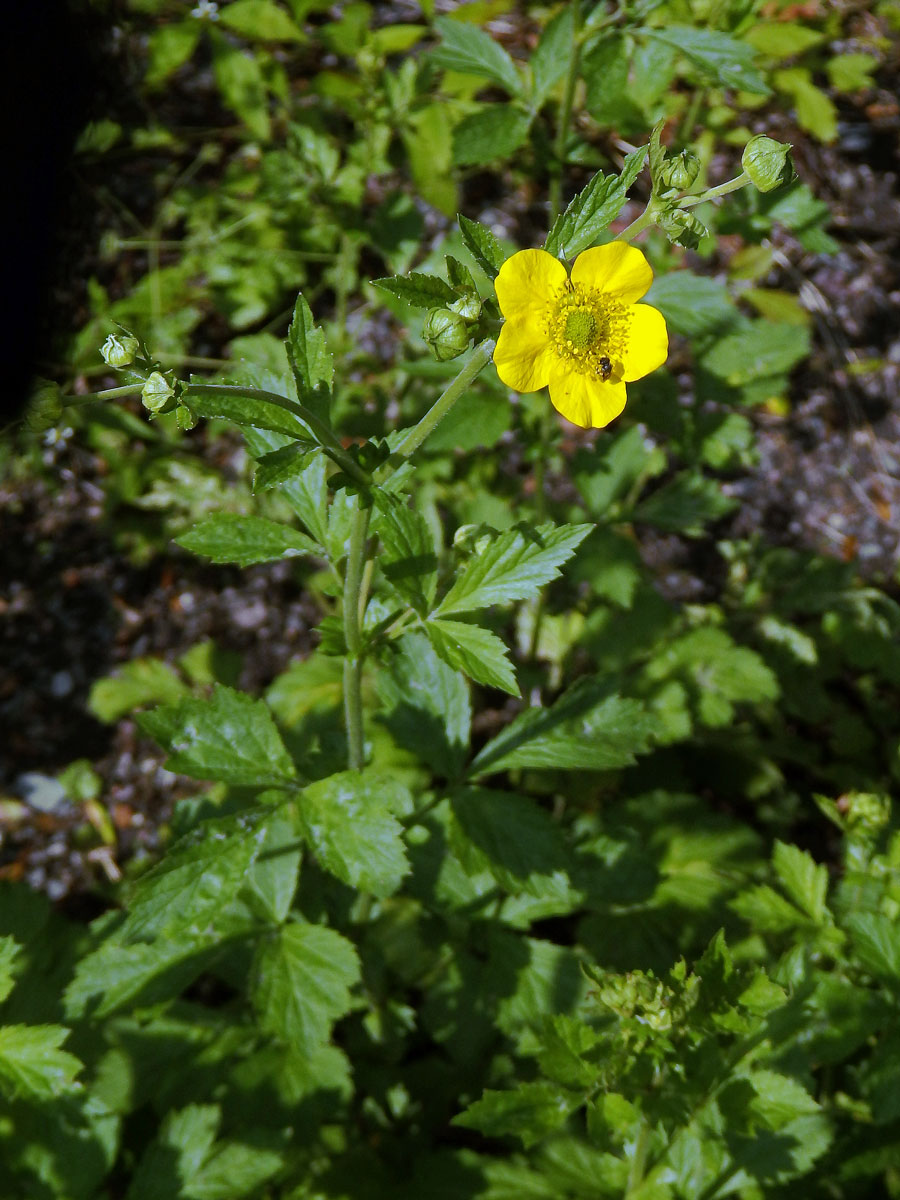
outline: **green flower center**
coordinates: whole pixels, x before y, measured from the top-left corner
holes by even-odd
[[[580,350],[586,349],[595,339],[597,331],[597,322],[593,314],[589,310],[577,309],[566,314],[564,329],[565,340],[572,343],[573,348]]]
[[[568,281],[546,309],[546,332],[556,354],[571,369],[604,381],[621,379],[623,358],[628,345],[631,320],[629,308],[607,293]]]

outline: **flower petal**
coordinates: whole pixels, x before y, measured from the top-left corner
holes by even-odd
[[[495,280],[495,290],[502,313],[508,320],[524,316],[549,304],[555,292],[565,285],[567,277],[566,270],[562,263],[547,252],[539,249],[527,249],[514,254],[503,263]]]
[[[622,379],[631,383],[655,370],[665,362],[668,352],[668,338],[665,320],[661,312],[649,305],[637,304],[631,307],[628,314],[630,319],[627,342],[622,357]]]
[[[565,364],[557,362],[550,376],[549,388],[551,403],[565,418],[581,428],[601,428],[605,426],[621,413],[626,404],[626,389],[624,383],[605,381],[568,369]]]
[[[614,241],[607,244],[587,250],[578,256],[572,268],[571,275],[572,282],[612,294],[622,303],[631,304],[642,297],[650,287],[653,277],[652,269],[640,250],[623,242]]]
[[[519,392],[530,392],[538,390],[546,385],[555,359],[550,342],[544,329],[534,317],[526,316],[513,320],[507,320],[501,329],[493,356],[494,363],[501,381],[512,390]]]

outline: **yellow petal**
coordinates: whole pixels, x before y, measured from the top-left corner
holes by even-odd
[[[567,277],[566,270],[562,263],[547,252],[539,249],[527,249],[514,254],[503,263],[495,280],[495,290],[502,313],[509,321],[541,309],[550,302],[556,292],[565,284]]]
[[[632,382],[655,370],[665,362],[668,352],[668,338],[665,320],[661,312],[649,305],[638,304],[631,307],[628,314],[630,319],[627,342],[622,356],[622,378],[627,382]]]
[[[622,303],[631,304],[644,295],[652,283],[653,275],[648,262],[640,250],[625,243],[614,241],[605,245],[589,249],[578,256],[572,268],[571,277],[573,283],[595,288],[612,295]]]
[[[552,404],[566,419],[583,428],[602,428],[621,413],[626,403],[626,389],[624,384],[611,381],[602,381],[591,376],[567,369],[566,365],[558,361],[550,375],[549,389]]]
[[[500,379],[508,387],[518,392],[530,392],[538,390],[547,384],[552,366],[555,360],[548,337],[542,325],[531,315],[514,320],[507,320],[501,329],[493,355],[493,359]]]

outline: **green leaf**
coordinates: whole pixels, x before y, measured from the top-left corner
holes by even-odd
[[[195,525],[189,530],[175,539],[176,543],[191,552],[209,558],[216,564],[232,563],[242,566],[303,556],[311,554],[321,556],[322,551],[308,536],[288,526],[264,518],[228,513],[217,513]]]
[[[211,779],[239,785],[267,787],[277,785],[293,778],[295,769],[265,704],[245,694],[217,684],[210,700],[186,699],[177,704],[156,709],[139,717],[141,728],[171,752],[167,767],[173,771],[201,779]]]
[[[404,276],[396,276],[372,280],[373,285],[395,296],[414,307],[429,309],[446,305],[456,300],[456,295],[452,288],[442,279],[433,275],[416,272],[411,272]]]
[[[851,915],[847,923],[853,939],[854,948],[863,967],[875,975],[895,983],[900,982],[900,924],[894,919],[879,913],[860,913]]]
[[[535,1144],[564,1124],[573,1110],[581,1104],[583,1098],[546,1082],[533,1082],[519,1085],[515,1090],[505,1091],[486,1090],[481,1098],[451,1120],[451,1124],[477,1130],[488,1137],[496,1138],[511,1135],[518,1136],[526,1148]]]
[[[115,675],[99,680],[92,686],[87,705],[96,718],[105,723],[114,723],[123,716],[144,705],[174,703],[189,694],[189,690],[171,666],[157,658],[137,658],[123,665]]]
[[[646,145],[626,155],[620,176],[605,176],[599,171],[581,192],[573,198],[565,211],[554,222],[545,244],[546,251],[555,256],[563,255],[570,259],[592,245],[618,215],[625,203],[627,192],[643,167],[648,151]]]
[[[276,811],[264,821],[260,829],[261,837],[258,849],[246,875],[244,883],[245,898],[262,916],[267,922],[282,923],[286,920],[296,891],[301,859],[301,851],[294,822],[283,812]]]
[[[773,855],[773,866],[790,898],[817,924],[821,924],[827,915],[826,900],[828,884],[828,870],[824,864],[816,864],[811,856],[797,847],[776,840]]]
[[[808,925],[804,914],[780,894],[767,885],[760,885],[746,890],[730,902],[730,907],[748,922],[754,930],[779,933]]]
[[[293,480],[301,475],[320,452],[310,441],[295,441],[261,455],[256,462],[253,484],[254,492],[260,492]]]
[[[534,894],[542,894],[544,878],[558,872],[566,872],[569,864],[558,824],[532,800],[508,793],[479,788],[467,788],[454,793],[450,798],[453,811],[462,831],[487,860],[488,867],[502,887],[511,892],[525,891]]]
[[[677,270],[657,277],[643,301],[661,310],[670,328],[689,337],[720,331],[735,323],[739,314],[736,306],[725,286],[710,277],[696,275],[686,270]]]
[[[289,728],[299,725],[305,716],[312,711],[333,709],[340,706],[343,694],[342,675],[342,663],[337,659],[314,652],[309,658],[293,664],[273,681],[266,693],[266,701],[281,724]]]
[[[227,106],[237,114],[255,137],[267,142],[271,134],[265,83],[259,63],[255,57],[234,46],[221,34],[211,30],[208,35],[212,44],[213,71],[217,85]]]
[[[330,408],[330,396],[333,379],[333,358],[327,347],[324,331],[316,326],[310,309],[301,292],[297,298],[285,345],[292,370],[299,398],[321,419],[327,422]]]
[[[809,69],[801,67],[792,67],[776,71],[773,77],[776,88],[780,91],[785,92],[793,98],[798,124],[820,140],[827,143],[834,142],[838,133],[838,111],[828,94],[813,83]]]
[[[456,778],[466,757],[470,736],[471,710],[468,687],[463,676],[443,662],[425,636],[411,632],[399,640],[397,651],[388,668],[379,672],[377,685],[379,696],[386,710],[384,720],[398,744],[414,753],[438,774],[447,778]]]
[[[376,515],[375,528],[383,542],[383,554],[379,556],[378,563],[390,583],[420,614],[426,613],[434,600],[437,578],[437,558],[432,534],[424,517],[415,510],[397,505]]]
[[[559,576],[559,567],[568,560],[593,527],[587,524],[555,526],[548,524],[532,529],[514,529],[499,535],[481,552],[474,555],[435,611],[436,617],[469,612],[499,603],[503,604],[536,596],[542,586]]]
[[[224,419],[240,426],[269,431],[284,435],[292,440],[312,441],[312,436],[307,426],[291,412],[269,401],[255,397],[242,396],[231,392],[209,393],[192,393],[188,390],[184,402],[195,418]]]
[[[194,20],[183,20],[155,29],[148,39],[147,48],[148,62],[144,77],[144,84],[152,89],[159,86],[192,56],[200,38],[201,24]]]
[[[231,816],[203,822],[168,850],[160,862],[137,881],[129,904],[127,917],[118,935],[125,942],[151,941],[155,938],[201,937],[210,929],[215,930],[217,915],[235,899],[266,837],[266,827],[257,819],[251,820],[249,816]]]
[[[453,128],[453,160],[456,165],[482,165],[510,157],[526,142],[531,123],[531,115],[508,104],[483,105],[479,110],[465,117]]]
[[[764,320],[756,320],[721,338],[702,357],[703,367],[733,387],[739,388],[751,382],[787,372],[809,354],[810,342],[808,330],[793,325],[772,323]]]
[[[324,548],[327,544],[328,514],[328,489],[327,485],[328,463],[325,455],[320,451],[310,457],[304,456],[288,469],[286,459],[281,459],[274,473],[280,476],[278,485],[280,493],[287,501],[318,544]],[[258,464],[267,456],[266,451],[275,454],[301,444],[295,442],[285,445],[282,434],[254,428],[245,430],[245,438],[252,453],[257,456]],[[255,483],[260,479],[258,465]]]
[[[574,13],[570,5],[565,5],[549,21],[530,60],[532,78],[531,105],[535,112],[540,109],[557,83],[567,75],[571,60],[571,49],[574,32]]]
[[[605,517],[612,505],[630,492],[642,476],[648,478],[658,474],[666,467],[666,455],[655,448],[639,426],[635,425],[604,439],[591,448],[585,448],[576,453],[573,463],[575,482],[590,515],[600,518]]]
[[[799,1081],[770,1070],[757,1070],[750,1073],[749,1080],[757,1096],[749,1105],[753,1113],[762,1118],[770,1129],[779,1129],[796,1117],[809,1115],[820,1112],[820,1106],[809,1094]]]
[[[232,2],[219,10],[219,19],[222,25],[248,38],[266,41],[306,41],[305,36],[284,10],[270,0],[232,0]]]
[[[754,94],[766,96],[771,94],[771,90],[754,66],[754,47],[721,32],[674,24],[653,28],[646,26],[641,31],[644,36],[657,39],[681,51],[701,72],[706,78],[725,86]]]
[[[482,224],[461,214],[456,214],[464,244],[478,265],[490,279],[494,279],[505,260],[505,255],[493,233]]]
[[[685,471],[657,490],[639,504],[633,513],[633,520],[646,522],[664,530],[680,532],[690,537],[702,537],[708,524],[733,511],[739,502],[734,498],[724,495],[718,482],[691,471]]]
[[[520,694],[514,671],[508,657],[508,649],[499,637],[483,627],[456,621],[434,618],[425,623],[425,631],[435,650],[448,665],[463,672],[476,682],[503,690],[515,696]]]
[[[258,1013],[261,1028],[290,1046],[311,1055],[328,1040],[333,1022],[349,1011],[351,1003],[350,989],[360,980],[360,966],[355,948],[348,940],[329,928],[302,922],[289,925],[261,941],[254,966],[252,1001]]]
[[[382,897],[394,894],[409,870],[403,838],[403,828],[394,814],[406,811],[411,803],[407,789],[397,779],[374,770],[342,772],[311,784],[302,792],[297,802],[298,817],[303,836],[323,868],[351,887]]]
[[[523,711],[495,738],[482,749],[472,764],[469,774],[474,777],[519,767],[601,770],[615,769],[631,764],[637,754],[646,752],[656,724],[639,702],[612,694],[607,686],[590,679],[581,679],[549,709],[533,708]]]
[[[284,1167],[284,1156],[278,1149],[231,1140],[219,1143],[201,1169],[187,1181],[181,1193],[185,1200],[240,1200],[245,1197],[258,1196],[263,1185]]]
[[[64,1027],[56,1025],[11,1025],[0,1028],[0,1088],[8,1099],[50,1100],[80,1088],[74,1078],[84,1065],[76,1057],[59,1048],[71,1032]]]
[[[442,42],[431,54],[431,60],[437,65],[447,69],[488,78],[502,87],[512,96],[521,95],[522,82],[514,62],[509,55],[489,34],[472,26],[448,17],[439,17],[434,23],[436,29],[441,36]]]
[[[25,963],[16,963],[22,953],[22,948],[12,936],[2,936],[0,940],[0,1003],[6,1000],[14,986],[15,979]]]

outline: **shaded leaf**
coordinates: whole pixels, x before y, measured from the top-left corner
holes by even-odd
[[[209,558],[215,563],[232,563],[242,566],[297,557],[310,554],[321,555],[321,550],[307,535],[286,525],[263,518],[229,513],[217,513],[195,525],[175,540],[177,544],[192,552]]]
[[[515,696],[520,694],[514,671],[508,656],[509,652],[502,640],[489,630],[477,625],[456,621],[433,618],[425,624],[425,631],[439,656],[452,667],[462,671],[476,682],[488,686],[498,688]]]

